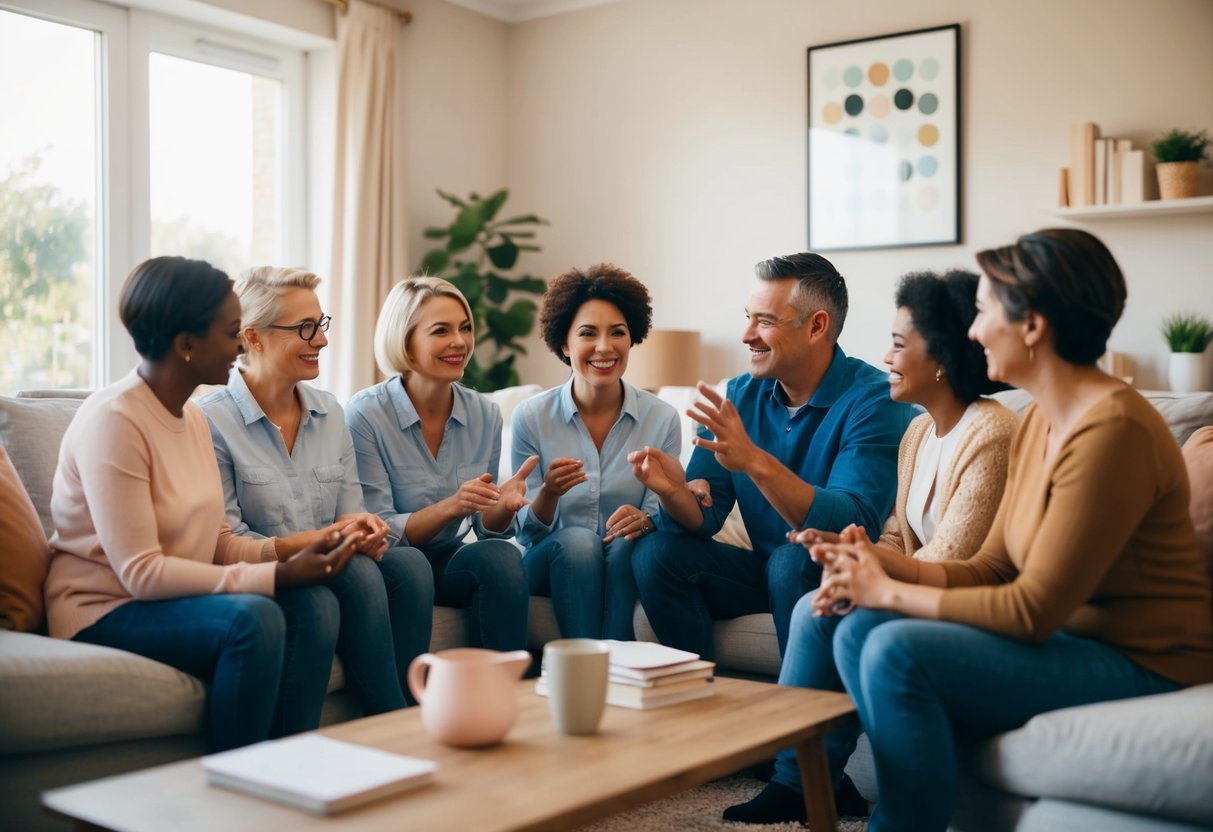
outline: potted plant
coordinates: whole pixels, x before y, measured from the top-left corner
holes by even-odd
[[[1204,389],[1207,378],[1207,368],[1204,354],[1213,337],[1213,319],[1194,313],[1178,313],[1164,319],[1162,323],[1162,332],[1171,349],[1168,377],[1171,389],[1177,392],[1197,392]]]
[[[473,192],[466,199],[438,190],[438,194],[455,209],[455,217],[449,226],[427,228],[423,234],[428,239],[445,240],[445,245],[427,252],[420,266],[420,273],[449,280],[465,295],[474,316],[479,357],[474,353],[465,368],[462,383],[479,391],[488,392],[519,384],[519,377],[514,365],[517,355],[527,353],[520,341],[533,330],[538,305],[530,298],[510,298],[516,293],[543,295],[547,281],[530,275],[508,276],[503,273],[514,269],[521,251],[539,251],[540,247],[531,242],[535,237],[534,226],[547,225],[548,221],[533,214],[515,216],[500,220],[495,219],[509,195],[503,188],[485,199]]]
[[[1162,135],[1152,143],[1160,189],[1160,198],[1164,200],[1196,196],[1200,162],[1205,158],[1210,139],[1206,131],[1195,132],[1173,129]]]

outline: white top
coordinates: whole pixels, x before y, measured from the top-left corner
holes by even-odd
[[[943,490],[944,480],[957,447],[975,419],[976,409],[971,403],[957,424],[943,437],[937,436],[933,428],[929,430],[918,451],[906,503],[906,515],[908,523],[920,542],[926,544],[933,537],[939,521],[938,502],[934,496]]]

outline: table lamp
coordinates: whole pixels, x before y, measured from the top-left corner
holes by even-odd
[[[664,386],[694,386],[700,378],[700,335],[698,331],[664,329],[652,329],[642,343],[633,347],[630,353],[626,379],[635,386],[653,392]]]

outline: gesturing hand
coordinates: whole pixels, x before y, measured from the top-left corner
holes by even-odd
[[[713,453],[720,464],[727,470],[734,472],[746,471],[760,451],[748,436],[735,406],[704,382],[699,382],[697,389],[703,399],[696,401],[694,408],[686,411],[688,416],[708,429],[713,435],[713,440],[697,436],[693,439],[694,444]]]
[[[492,481],[494,476],[487,472],[477,477],[466,481],[461,484],[455,494],[446,499],[452,503],[456,516],[462,517],[486,510],[496,505],[500,498],[500,490]]]
[[[648,515],[636,507],[626,504],[619,507],[606,522],[607,535],[603,539],[604,544],[609,543],[619,537],[623,537],[627,540],[635,540],[644,534],[655,529],[651,519]]]
[[[553,496],[559,498],[577,485],[585,482],[588,478],[584,471],[584,463],[580,460],[564,457],[553,459],[545,473],[543,488]]]
[[[816,544],[812,549],[815,560],[822,564],[824,570],[821,588],[813,602],[815,614],[828,614],[846,611],[852,606],[877,608],[888,584],[892,582],[874,553],[870,541],[865,540],[861,543]]]
[[[330,580],[341,572],[362,542],[363,536],[362,532],[354,532],[343,538],[334,530],[321,539],[306,546],[287,559],[277,564],[275,574],[275,587],[282,588],[306,586]]]
[[[678,460],[658,449],[646,445],[643,449],[628,454],[627,460],[632,466],[632,472],[636,479],[660,497],[667,497],[687,485],[684,472]]]
[[[500,486],[500,506],[511,512],[516,512],[529,503],[526,497],[527,487],[526,480],[538,464],[540,457],[533,454],[522,463],[514,474]]]

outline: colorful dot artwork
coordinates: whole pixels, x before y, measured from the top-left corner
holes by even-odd
[[[958,118],[956,63],[958,26],[947,26],[940,29],[809,48],[810,202],[810,246],[840,248],[959,241],[956,127]]]

